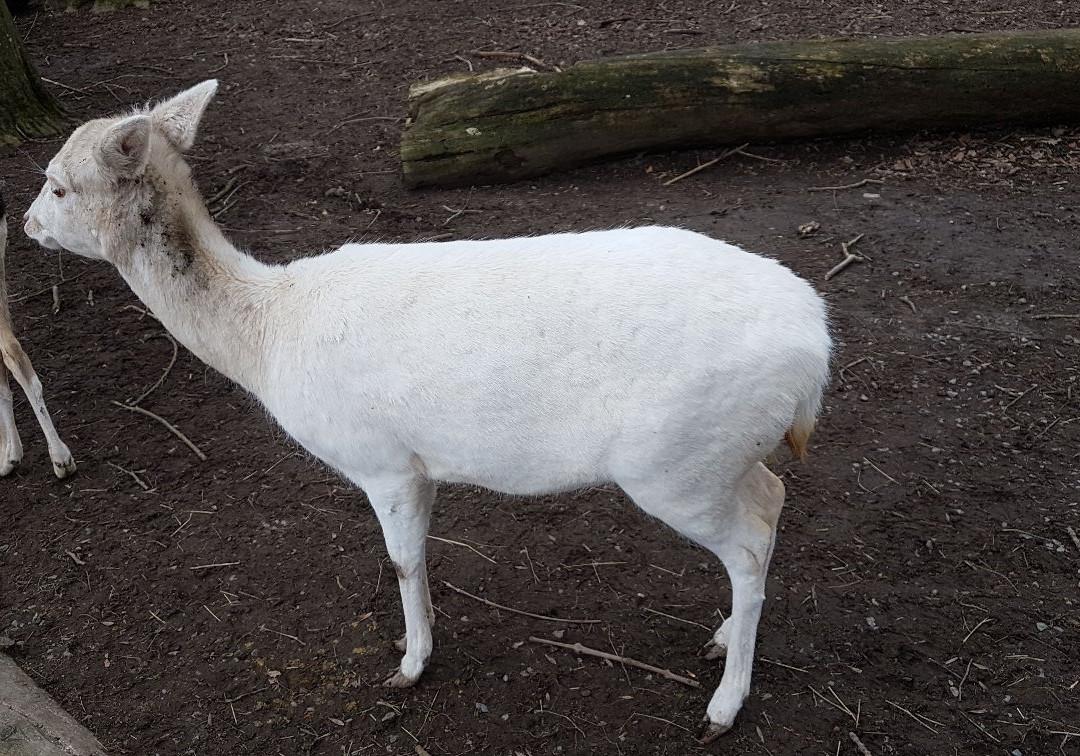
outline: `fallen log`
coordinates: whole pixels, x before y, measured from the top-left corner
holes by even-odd
[[[96,738],[59,707],[57,703],[43,691],[5,654],[0,653],[0,756],[105,756],[105,751]]]
[[[555,74],[522,68],[458,75],[412,86],[408,102],[409,122],[402,136],[401,159],[407,186],[482,184],[520,179],[628,152],[836,135],[871,130],[951,129],[998,123],[1062,123],[1080,118],[1080,29],[882,39],[836,39],[762,43],[645,54],[581,62]]]

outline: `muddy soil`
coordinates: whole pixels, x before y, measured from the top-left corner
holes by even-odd
[[[752,692],[733,731],[707,749],[692,739],[721,669],[696,654],[730,606],[730,588],[716,559],[667,531],[607,488],[529,501],[456,486],[440,490],[429,555],[437,620],[435,657],[416,689],[395,692],[378,686],[398,662],[391,643],[403,628],[393,570],[364,497],[285,439],[250,397],[169,341],[110,267],[37,249],[14,227],[7,261],[16,325],[46,387],[48,404],[80,467],[76,478],[57,482],[25,399],[15,405],[27,457],[0,486],[0,637],[30,675],[117,754],[685,754],[689,753],[858,754],[853,732],[870,754],[1080,754],[1080,547],[1067,530],[1080,531],[1080,274],[1077,263],[1080,130],[1070,124],[759,145],[673,186],[661,184],[720,151],[644,154],[514,185],[411,192],[402,189],[395,155],[409,82],[495,64],[475,50],[520,51],[557,65],[605,55],[738,41],[1076,26],[1080,12],[1074,3],[973,0],[964,3],[578,0],[568,3],[175,0],[111,14],[73,13],[40,2],[16,19],[40,74],[78,121],[128,108],[213,76],[222,82],[191,159],[198,181],[234,241],[266,261],[284,261],[358,239],[471,238],[654,223],[686,226],[777,258],[817,285],[830,303],[838,346],[835,375],[808,464],[776,460],[790,493],[772,566]],[[27,208],[60,139],[0,151],[0,176],[13,217]],[[530,642],[530,636],[574,642],[645,661],[701,681],[700,689]],[[114,405],[140,395],[165,376],[141,405],[176,425],[208,455],[205,463],[157,422]],[[493,608],[452,590],[447,583],[491,601],[538,614],[600,620],[590,625],[547,622]],[[825,282],[849,239],[863,259]]]

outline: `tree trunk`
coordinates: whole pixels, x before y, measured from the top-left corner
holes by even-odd
[[[105,756],[104,749],[94,736],[60,708],[56,702],[39,688],[33,682],[9,657],[0,652],[0,756]]]
[[[0,144],[15,144],[26,139],[50,137],[62,132],[67,123],[58,106],[41,84],[25,55],[19,36],[5,2],[0,0]]]
[[[402,135],[401,153],[405,183],[410,186],[477,184],[521,179],[627,152],[834,135],[876,129],[964,128],[989,123],[1057,123],[1080,118],[1080,30],[1045,31],[883,39],[838,39],[764,43],[637,55],[581,62],[560,73],[539,73],[525,69],[458,75],[411,87],[408,106],[411,121]]]

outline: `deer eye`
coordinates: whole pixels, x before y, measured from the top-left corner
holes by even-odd
[[[58,198],[63,198],[66,194],[66,190],[61,187],[56,187],[52,189],[52,193]]]

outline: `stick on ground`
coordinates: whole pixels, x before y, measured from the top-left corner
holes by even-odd
[[[848,731],[849,738],[855,745],[862,756],[872,756],[871,752],[867,748],[854,732]]]
[[[698,173],[709,168],[730,156],[749,146],[749,142],[738,147],[730,149],[726,151],[717,157],[669,180],[664,182],[663,186],[668,186]]]
[[[844,190],[848,189],[859,188],[871,183],[876,184],[883,184],[885,181],[878,179],[866,178],[850,184],[835,186],[808,187],[807,192],[833,191]]]
[[[207,457],[198,446],[194,444],[191,440],[174,426],[160,416],[143,408],[126,404],[112,400],[112,404],[130,411],[136,412],[144,415],[156,420],[164,426],[191,449],[201,461],[206,461]]]
[[[530,642],[557,647],[573,651],[576,653],[593,656],[651,672],[671,680],[696,688],[700,687],[700,682],[674,673],[669,670],[661,668],[627,657],[619,656],[587,647],[579,643],[570,644],[534,637],[529,637]]]
[[[864,234],[860,234],[847,242],[840,243],[845,256],[843,260],[826,273],[825,280],[827,281],[842,271],[851,264],[855,262],[861,262],[865,259],[863,256],[850,252],[850,247],[863,238]]]
[[[505,606],[475,595],[457,587],[447,581],[441,581],[450,589],[458,593],[490,606],[506,611],[517,614],[547,621],[574,624],[598,624],[602,622],[601,620],[588,619],[566,619],[537,614]]]

